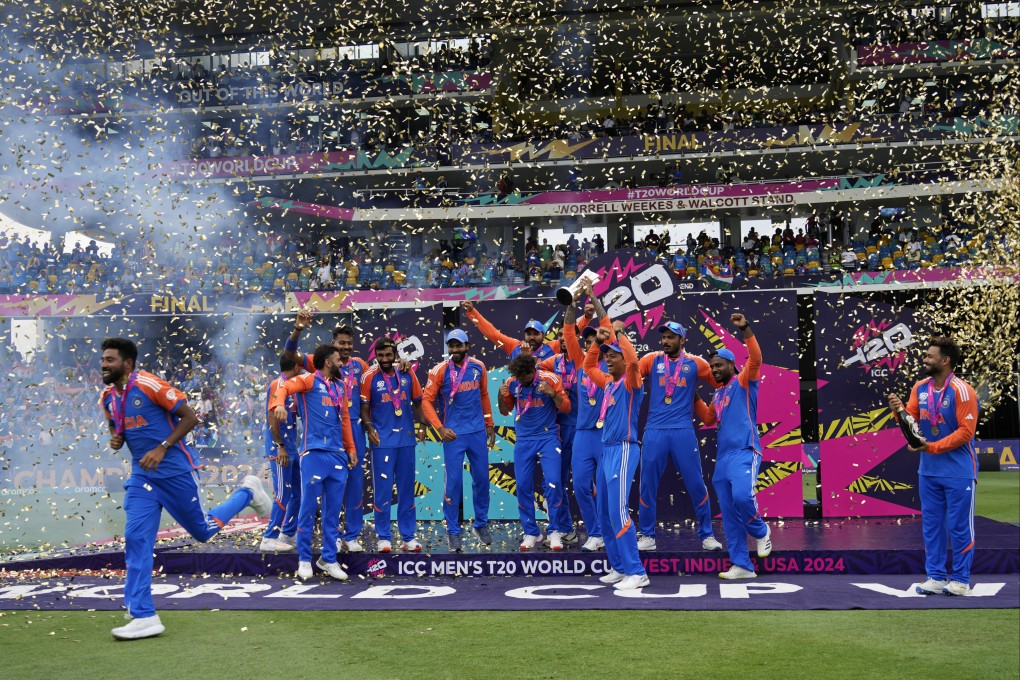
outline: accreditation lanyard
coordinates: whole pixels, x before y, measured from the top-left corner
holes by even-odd
[[[128,394],[134,386],[137,375],[137,371],[130,374],[123,390],[120,394],[118,402],[118,394],[115,388],[111,393],[110,409],[117,435],[123,435],[125,430],[126,408]]]
[[[685,359],[685,352],[681,350],[674,369],[671,369],[671,363],[669,357],[663,353],[664,371],[666,375],[665,394],[664,400],[666,404],[671,404],[673,395],[679,379]]]
[[[598,419],[596,423],[596,427],[601,429],[604,425],[607,412],[609,407],[613,400],[613,396],[626,379],[626,375],[618,380],[606,386],[601,405]]]

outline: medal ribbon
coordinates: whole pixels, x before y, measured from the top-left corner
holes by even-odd
[[[665,395],[671,399],[679,379],[685,358],[685,352],[681,350],[676,363],[676,368],[671,370],[671,363],[669,357],[663,353],[664,369],[666,376]]]
[[[125,428],[125,421],[127,396],[134,385],[138,372],[136,371],[130,374],[123,391],[120,395],[120,400],[118,404],[118,395],[115,387],[111,394],[111,399],[110,408],[115,427],[115,431],[117,435],[123,435]]]
[[[559,370],[555,370],[561,377],[565,391],[569,391],[577,381],[577,371],[575,366],[569,373],[566,369],[567,361],[562,355],[556,360],[554,360],[554,366],[556,365],[556,361],[559,361]]]
[[[390,381],[390,377],[385,373],[380,370],[380,372],[383,378],[388,392],[391,397],[391,401],[395,412],[400,410],[401,406],[401,395],[402,389],[399,371],[394,369],[394,375],[396,379],[396,388],[394,389]]]
[[[604,423],[606,414],[612,397],[622,384],[626,378],[625,376],[616,381],[612,382],[611,385],[606,386],[599,412],[599,416],[598,420]]]
[[[533,382],[530,388],[527,401],[523,403],[523,408],[521,408],[521,393],[523,388],[519,382],[515,390],[515,398],[517,402],[518,415],[516,419],[520,419],[530,408],[534,399],[535,391],[535,384]],[[537,382],[538,378],[535,379]]]
[[[451,386],[448,406],[452,406],[455,397],[462,381],[467,372],[469,365],[469,360],[465,355],[463,365],[458,375],[456,363],[452,361],[450,363],[450,370]]]
[[[320,371],[316,370],[314,375],[321,380],[322,380],[333,403],[338,412],[338,416],[342,416],[340,409],[344,408],[344,390],[340,388],[337,384],[325,377]]]
[[[357,392],[358,382],[354,370],[354,362],[349,360],[347,364],[341,364],[341,373],[343,377],[343,381],[347,389],[347,394],[353,395]]]
[[[732,380],[726,387],[720,390],[717,390],[713,397],[713,406],[717,416],[717,428],[721,426],[724,399],[728,396],[732,386]]]
[[[937,429],[941,398],[947,388],[955,377],[955,373],[950,373],[946,380],[942,389],[936,392],[934,378],[932,378],[929,387],[927,401],[928,415],[929,423],[933,429]]]

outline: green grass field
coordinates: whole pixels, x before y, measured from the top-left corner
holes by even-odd
[[[996,610],[741,612],[639,612],[617,611],[533,612],[163,612],[167,632],[160,639],[115,643],[108,630],[124,623],[117,612],[2,612],[0,616],[4,677],[19,680],[58,678],[156,679],[337,677],[382,678],[629,678],[741,678],[751,676],[789,679],[974,677],[984,679],[1020,677],[1020,610]],[[1020,522],[1020,473],[983,473],[979,487],[978,514],[1002,521]]]

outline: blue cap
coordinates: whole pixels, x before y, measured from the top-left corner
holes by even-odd
[[[531,320],[525,325],[525,330],[531,329],[535,330],[544,335],[546,332],[546,328],[543,324],[536,320]]]
[[[584,328],[581,333],[582,339],[586,339],[590,336],[597,335],[598,331],[598,326],[589,325]]]
[[[662,333],[668,330],[683,338],[686,338],[686,329],[678,323],[674,321],[670,321],[658,327],[658,332]]]
[[[724,359],[735,363],[735,356],[731,350],[725,349],[719,349],[714,355]]]
[[[468,343],[468,336],[463,330],[459,329],[454,329],[449,332],[446,337],[446,344],[453,340],[458,341],[462,343]]]
[[[623,351],[619,345],[620,344],[605,342],[600,347],[600,353],[605,354],[609,351],[613,351],[618,353],[622,355]]]

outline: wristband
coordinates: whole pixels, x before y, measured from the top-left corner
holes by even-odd
[[[173,446],[170,444],[165,440],[161,442],[160,447],[161,445],[164,449],[169,450]]]
[[[298,347],[298,340],[288,337],[285,343],[284,347],[284,351],[287,352],[297,353]]]
[[[738,329],[742,331],[744,331],[748,329],[749,327],[749,323],[746,324],[742,326],[737,326]]]

